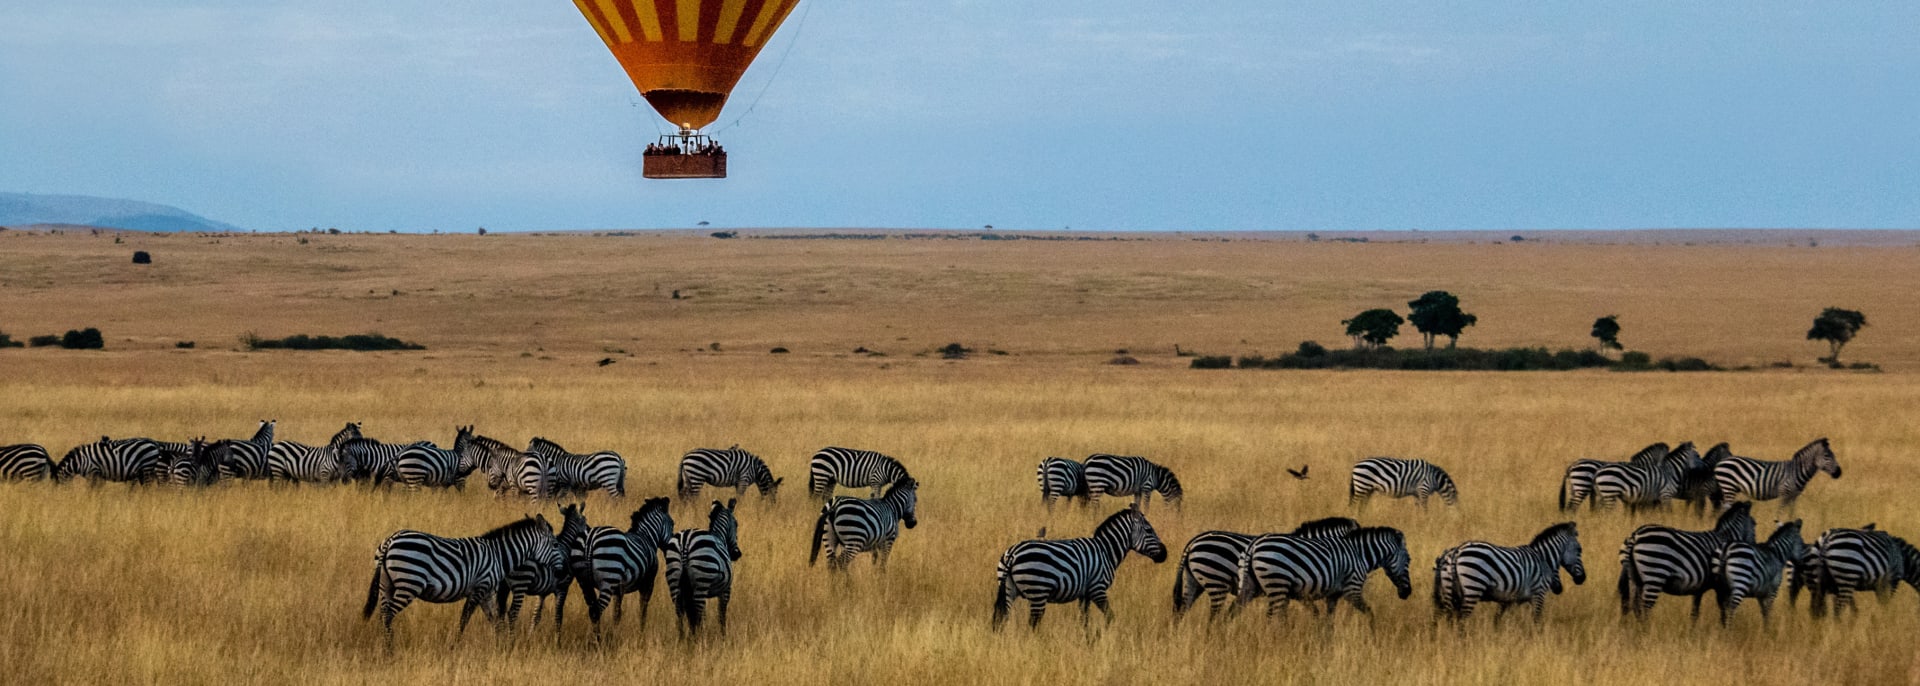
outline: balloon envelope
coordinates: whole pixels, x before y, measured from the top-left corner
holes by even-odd
[[[577,7],[602,38],[643,96],[661,116],[683,129],[700,129],[714,122],[743,73],[800,0],[574,0]]]

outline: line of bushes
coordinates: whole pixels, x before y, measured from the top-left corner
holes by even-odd
[[[15,340],[8,334],[0,332],[0,348],[24,347],[29,345],[33,347],[49,347],[56,346],[68,349],[104,349],[104,337],[98,329],[89,327],[81,330],[70,330],[61,335],[50,335],[33,336],[24,342]]]
[[[1229,356],[1197,356],[1189,364],[1194,369],[1354,369],[1500,371],[1541,371],[1604,368],[1625,371],[1712,371],[1722,369],[1702,359],[1691,357],[1653,359],[1644,352],[1626,352],[1617,361],[1593,350],[1550,350],[1545,347],[1496,349],[1456,348],[1401,350],[1389,347],[1331,350],[1313,341],[1306,341],[1294,352],[1275,357],[1248,355],[1236,359]]]
[[[250,332],[241,337],[242,345],[249,350],[320,350],[335,349],[363,351],[410,350],[424,350],[425,346],[374,333],[339,336],[314,336],[299,334],[278,339],[267,339]]]

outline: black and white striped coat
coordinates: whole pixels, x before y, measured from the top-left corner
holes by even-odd
[[[1665,450],[1665,444],[1656,444],[1641,452],[1642,457],[1658,450],[1662,452],[1656,459],[1637,459],[1628,463],[1612,464],[1601,468],[1595,475],[1594,496],[1596,508],[1607,508],[1617,503],[1625,505],[1629,512],[1662,506],[1680,496],[1683,476],[1700,464],[1701,460],[1692,443],[1687,442],[1671,450]]]
[[[569,588],[574,582],[570,556],[566,545],[556,538],[550,537],[534,541],[527,560],[510,571],[503,591],[509,598],[506,608],[505,620],[508,625],[516,624],[523,603],[529,595],[537,601],[531,623],[537,627],[548,596],[555,597],[554,623],[557,630],[561,627]]]
[[[909,477],[907,470],[894,458],[879,452],[838,447],[826,447],[816,452],[809,460],[809,492],[814,498],[825,499],[833,495],[837,485],[854,488],[871,487],[871,497],[879,497],[886,486]]]
[[[140,438],[114,440],[102,436],[100,441],[75,447],[69,451],[55,467],[53,477],[56,482],[77,478],[99,481],[150,483],[164,478],[164,465],[161,451],[153,440]]]
[[[1216,617],[1229,599],[1238,595],[1239,562],[1257,535],[1226,531],[1207,531],[1192,537],[1184,548],[1177,568],[1173,594],[1173,610],[1177,621],[1204,592],[1209,603],[1209,622]],[[1303,523],[1288,535],[1311,537],[1326,537],[1339,536],[1361,527],[1358,521],[1344,517],[1331,517]]]
[[[596,632],[605,608],[611,605],[614,609],[614,621],[620,622],[625,595],[637,592],[641,595],[641,621],[644,625],[661,563],[660,559],[668,539],[674,535],[668,497],[648,498],[630,517],[630,528],[625,531],[610,526],[588,527],[584,515],[584,505],[568,505],[561,510],[568,518],[561,535],[571,551],[574,576],[581,586]]]
[[[1050,512],[1056,500],[1061,498],[1076,499],[1084,506],[1088,501],[1088,489],[1085,466],[1078,461],[1056,457],[1049,457],[1042,460],[1037,469],[1037,478],[1043,502]]]
[[[292,441],[275,441],[267,456],[268,480],[301,483],[331,483],[349,479],[353,470],[351,458],[343,448],[347,442],[361,437],[358,423],[348,423],[324,445],[314,446]]]
[[[1350,478],[1349,501],[1351,506],[1361,506],[1376,493],[1395,498],[1413,497],[1424,508],[1430,496],[1438,495],[1450,506],[1458,504],[1457,486],[1445,470],[1424,460],[1372,457],[1357,462],[1352,469]]]
[[[196,438],[187,443],[187,450],[182,454],[174,455],[163,451],[163,458],[166,462],[162,481],[171,485],[185,487],[195,487],[212,485],[221,478],[219,466],[213,453],[213,447],[203,438]]]
[[[908,477],[892,484],[880,499],[834,498],[824,506],[816,521],[809,565],[817,563],[822,547],[827,551],[830,570],[846,572],[856,554],[874,552],[876,566],[883,571],[902,524],[909,529],[916,527],[917,480]]]
[[[617,452],[608,451],[580,454],[568,452],[564,447],[540,437],[534,437],[526,452],[536,456],[547,470],[548,488],[550,493],[572,493],[582,495],[593,490],[601,490],[611,497],[620,498],[625,496],[624,483],[628,467],[624,460]]]
[[[1737,499],[1743,498],[1758,501],[1781,499],[1783,506],[1791,507],[1816,474],[1824,472],[1837,480],[1841,475],[1841,469],[1827,439],[1822,437],[1806,445],[1788,461],[1766,461],[1731,455],[1724,457],[1714,467],[1713,475],[1718,487],[1718,502],[1723,509]]]
[[[1089,604],[1096,605],[1111,624],[1112,616],[1107,594],[1118,566],[1128,552],[1138,552],[1158,564],[1167,558],[1167,550],[1144,514],[1135,506],[1110,515],[1088,538],[1031,540],[1016,544],[1004,552],[996,568],[996,596],[991,625],[996,631],[1003,625],[1016,599],[1025,599],[1029,605],[1029,627],[1037,626],[1049,603],[1080,602],[1083,625],[1087,621]]]
[[[1731,542],[1722,547],[1714,562],[1713,571],[1716,577],[1715,590],[1721,625],[1726,626],[1744,599],[1750,597],[1758,601],[1764,624],[1769,620],[1771,604],[1777,596],[1786,570],[1801,559],[1807,548],[1802,537],[1802,521],[1797,519],[1779,525],[1765,543]]]
[[[351,479],[376,484],[394,478],[392,471],[394,464],[402,453],[415,446],[432,446],[429,442],[423,441],[404,443],[385,443],[374,439],[363,437],[347,440],[341,447],[353,467]]]
[[[473,426],[458,427],[452,450],[442,449],[428,443],[415,444],[401,451],[389,471],[389,478],[411,491],[424,487],[463,490],[465,480],[476,468],[480,450],[473,443]]]
[[[1671,450],[1666,443],[1656,443],[1638,452],[1625,462],[1618,462],[1587,459],[1577,460],[1568,467],[1564,475],[1559,495],[1559,506],[1562,511],[1569,511],[1577,508],[1583,502],[1587,502],[1591,508],[1597,501],[1589,498],[1594,495],[1595,477],[1600,469],[1613,465],[1644,465],[1656,463]]]
[[[1808,549],[1802,559],[1807,563],[1794,571],[1796,586],[1804,584],[1813,591],[1811,609],[1815,617],[1825,616],[1825,595],[1834,595],[1834,614],[1850,609],[1858,612],[1854,596],[1859,591],[1872,590],[1884,600],[1893,593],[1902,581],[1920,591],[1920,550],[1902,538],[1878,530],[1837,528],[1825,531]]]
[[[733,579],[733,563],[742,557],[738,543],[738,524],[733,512],[738,500],[731,499],[724,505],[716,500],[710,509],[707,529],[683,529],[669,539],[665,551],[667,582],[674,599],[678,625],[689,635],[697,635],[703,620],[707,598],[717,600],[717,616],[722,633],[725,633]]]
[[[1178,506],[1185,495],[1182,486],[1174,472],[1143,457],[1095,454],[1089,456],[1085,462],[1086,478],[1090,502],[1097,507],[1103,495],[1131,496],[1135,505],[1145,511],[1154,492],[1160,492],[1168,503]]]
[[[704,486],[729,487],[735,489],[736,495],[742,495],[749,486],[757,487],[761,495],[770,499],[777,498],[777,490],[784,478],[775,479],[767,466],[758,456],[735,446],[727,449],[694,449],[683,456],[679,466],[676,491],[681,498],[691,498],[697,496]]]
[[[466,447],[475,466],[475,470],[483,474],[487,486],[498,497],[512,493],[536,500],[546,495],[548,481],[538,459],[499,440],[477,434],[471,436]]]
[[[1364,527],[1333,537],[1316,537],[1268,534],[1255,539],[1241,559],[1236,604],[1243,604],[1262,594],[1268,597],[1268,616],[1278,616],[1291,600],[1326,600],[1329,619],[1340,600],[1345,599],[1358,611],[1370,615],[1371,611],[1364,599],[1364,585],[1373,570],[1383,569],[1402,600],[1411,595],[1409,571],[1410,561],[1402,531],[1386,527]]]
[[[543,517],[536,515],[470,538],[447,538],[405,529],[389,536],[379,547],[375,556],[375,568],[362,616],[369,618],[379,610],[389,650],[392,642],[394,618],[415,600],[437,603],[466,602],[459,625],[463,632],[474,609],[482,609],[490,620],[499,620],[499,603],[510,573],[533,557],[536,547],[553,539],[551,527]]]
[[[44,447],[36,444],[20,444],[0,447],[0,480],[9,481],[38,481],[52,478],[54,468],[52,459]]]
[[[1513,604],[1528,603],[1536,624],[1542,620],[1545,599],[1548,594],[1561,592],[1560,572],[1564,568],[1576,585],[1583,584],[1586,577],[1576,525],[1567,521],[1542,530],[1525,546],[1507,547],[1480,541],[1470,541],[1443,552],[1436,562],[1434,594],[1438,616],[1457,621],[1469,618],[1478,604],[1485,601],[1498,602],[1500,609],[1496,623]]]
[[[1755,541],[1754,524],[1748,503],[1739,503],[1721,515],[1713,529],[1706,531],[1680,530],[1658,525],[1645,525],[1638,528],[1625,540],[1619,554],[1621,569],[1618,588],[1622,612],[1645,618],[1660,594],[1693,596],[1692,616],[1697,619],[1701,600],[1714,584],[1713,566],[1720,549],[1728,543],[1738,541],[1751,543]]]
[[[213,442],[209,447],[214,460],[218,463],[222,479],[269,479],[268,456],[274,444],[275,420],[262,420],[255,434],[249,440],[223,439]]]

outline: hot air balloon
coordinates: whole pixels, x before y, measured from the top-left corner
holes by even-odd
[[[715,121],[741,76],[800,0],[574,0],[577,7],[606,44],[650,106],[678,129],[647,148],[643,158],[646,178],[725,178],[726,152],[701,130]]]

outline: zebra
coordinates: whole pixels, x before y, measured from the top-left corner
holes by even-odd
[[[376,483],[392,478],[391,469],[402,452],[417,446],[432,446],[429,442],[422,441],[407,443],[386,443],[370,438],[361,437],[347,440],[339,448],[347,457],[352,467],[351,479]],[[360,425],[354,424],[356,435]]]
[[[553,538],[552,528],[543,515],[534,515],[470,538],[447,538],[411,530],[400,530],[381,542],[375,556],[375,567],[362,618],[371,618],[376,610],[380,612],[388,650],[392,648],[394,618],[416,599],[434,603],[466,602],[459,625],[463,633],[475,609],[482,609],[489,620],[498,622],[500,612],[496,606],[511,573],[534,557],[537,548]]]
[[[1591,509],[1595,501],[1587,500],[1593,495],[1595,474],[1601,469],[1610,465],[1643,464],[1654,464],[1670,451],[1666,443],[1657,443],[1645,448],[1625,462],[1617,462],[1587,459],[1577,460],[1568,467],[1563,478],[1559,494],[1559,509],[1564,512],[1575,510],[1583,502],[1588,502]]]
[[[1371,457],[1357,462],[1352,469],[1350,480],[1349,506],[1361,507],[1376,493],[1383,493],[1394,498],[1415,497],[1421,508],[1425,507],[1430,496],[1438,494],[1448,506],[1458,505],[1457,486],[1443,469],[1424,460]]]
[[[1765,461],[1728,454],[1714,466],[1713,475],[1718,487],[1716,503],[1724,511],[1736,497],[1742,496],[1755,501],[1781,499],[1783,506],[1790,509],[1817,473],[1824,472],[1837,480],[1841,475],[1841,470],[1827,438],[1818,438],[1799,450],[1788,461]]]
[[[854,487],[871,487],[871,497],[878,498],[886,487],[909,477],[907,470],[894,458],[878,452],[837,447],[826,447],[816,452],[809,460],[809,494],[822,501],[833,495],[836,486]]]
[[[1643,509],[1663,506],[1669,501],[1680,496],[1683,476],[1702,461],[1691,443],[1687,442],[1674,449],[1666,451],[1654,460],[1607,465],[1596,472],[1594,479],[1595,507],[1608,507],[1617,502],[1624,503],[1629,512],[1637,512]],[[1665,443],[1648,447],[1644,454],[1665,447]]]
[[[51,478],[54,470],[52,458],[44,447],[36,444],[21,444],[17,445],[0,446],[0,480],[11,481],[39,481]]]
[[[1138,506],[1130,506],[1110,516],[1087,538],[1029,540],[1016,544],[1003,553],[996,568],[996,595],[991,624],[996,632],[1003,626],[1016,597],[1029,603],[1029,628],[1037,627],[1049,603],[1079,602],[1083,627],[1088,623],[1090,604],[1099,608],[1110,626],[1113,617],[1107,594],[1118,566],[1128,552],[1138,552],[1158,564],[1167,558],[1166,547]]]
[[[688,452],[681,459],[676,487],[678,495],[683,498],[695,498],[704,486],[733,487],[738,495],[743,494],[749,485],[757,487],[761,495],[771,500],[777,500],[777,491],[784,478],[775,479],[761,458],[736,446],[726,449],[696,449]]]
[[[1731,453],[1727,443],[1721,442],[1710,448],[1703,458],[1690,460],[1680,474],[1678,498],[1686,503],[1690,512],[1697,516],[1704,515],[1709,504],[1718,501],[1719,486],[1713,475],[1717,464]]]
[[[874,553],[877,568],[883,571],[902,524],[909,529],[916,527],[917,481],[909,476],[893,483],[880,499],[835,498],[823,507],[815,525],[809,566],[816,564],[822,547],[827,547],[830,571],[847,571],[855,555],[870,551]]]
[[[1576,524],[1564,521],[1544,529],[1527,544],[1519,547],[1503,547],[1480,541],[1470,541],[1443,552],[1436,564],[1435,585],[1436,617],[1443,616],[1456,623],[1470,618],[1477,604],[1486,601],[1498,602],[1500,609],[1495,619],[1496,626],[1512,606],[1523,602],[1529,604],[1535,624],[1542,622],[1545,599],[1549,592],[1557,594],[1563,590],[1559,574],[1564,569],[1577,586],[1587,579]]]
[[[562,537],[568,543],[573,562],[573,574],[581,586],[595,631],[599,631],[601,615],[610,603],[614,609],[614,622],[620,622],[625,594],[639,592],[641,599],[640,621],[644,625],[660,567],[659,556],[674,531],[667,497],[648,498],[631,516],[629,530],[622,531],[614,527],[587,527],[583,512],[585,505],[569,505],[561,509],[567,518]],[[565,533],[571,529],[578,530],[571,538]]]
[[[255,434],[249,440],[222,439],[209,444],[209,450],[219,467],[222,479],[269,479],[268,455],[274,443],[275,420],[262,420]]]
[[[1364,598],[1364,585],[1373,569],[1383,569],[1403,600],[1410,596],[1409,557],[1403,532],[1389,527],[1362,527],[1331,538],[1268,534],[1253,540],[1239,564],[1236,605],[1243,605],[1262,593],[1268,597],[1268,617],[1277,617],[1291,600],[1325,600],[1329,622],[1339,601],[1345,599],[1357,610],[1371,618],[1371,610]]]
[[[71,449],[56,466],[53,472],[53,481],[62,482],[78,477],[94,481],[106,481],[148,483],[161,479],[163,465],[161,451],[151,439],[137,438],[113,440],[103,436],[98,442],[85,444]]]
[[[730,499],[724,505],[715,499],[710,510],[707,529],[684,529],[669,538],[665,549],[666,573],[669,588],[674,597],[677,621],[686,636],[697,635],[704,616],[706,599],[717,599],[717,615],[721,632],[725,634],[733,577],[732,563],[739,560],[743,554],[738,546],[738,523],[733,514],[738,499]]]
[[[221,475],[218,464],[213,456],[212,445],[202,437],[190,440],[187,444],[189,450],[183,455],[166,455],[170,459],[164,467],[164,476],[162,480],[170,485],[187,487],[211,485],[220,479]]]
[[[500,592],[509,596],[505,617],[507,626],[516,623],[525,598],[530,595],[537,599],[530,625],[537,627],[548,596],[555,596],[555,611],[553,616],[556,630],[561,628],[569,586],[575,581],[568,548],[560,539],[553,537],[537,539],[532,545],[528,558],[509,572],[507,582]]]
[[[1660,594],[1688,595],[1693,597],[1692,618],[1697,620],[1703,595],[1714,586],[1713,563],[1721,547],[1736,541],[1750,543],[1756,541],[1750,503],[1738,503],[1721,515],[1710,531],[1685,531],[1657,525],[1643,525],[1627,537],[1619,553],[1621,570],[1618,589],[1622,612],[1645,619]]]
[[[1160,492],[1167,502],[1178,508],[1184,495],[1182,486],[1172,470],[1141,457],[1100,454],[1093,454],[1086,459],[1085,466],[1088,495],[1091,504],[1097,506],[1102,495],[1133,496],[1133,502],[1145,511],[1154,492]]]
[[[358,423],[347,423],[341,430],[332,436],[326,445],[316,446],[290,441],[275,441],[267,456],[267,472],[269,481],[280,481],[320,483],[344,481],[351,477],[353,470],[352,458],[344,449],[345,443],[361,437]]]
[[[1043,501],[1050,513],[1055,501],[1060,498],[1077,499],[1083,505],[1087,504],[1088,493],[1085,465],[1074,460],[1049,456],[1041,461],[1037,470],[1037,476]]]
[[[581,493],[596,489],[605,491],[610,497],[621,498],[625,496],[624,483],[627,470],[626,462],[619,454],[611,451],[602,451],[586,454],[571,453],[559,445],[541,437],[534,437],[526,451],[540,458],[547,466],[549,490],[556,492],[569,491]]]
[[[473,443],[473,426],[457,427],[455,440],[452,449],[441,449],[429,443],[420,443],[409,446],[395,459],[385,478],[398,482],[410,490],[426,487],[464,489],[465,478],[477,467],[478,454],[482,451]],[[383,481],[377,477],[376,486]]]
[[[1237,595],[1239,562],[1251,543],[1258,535],[1226,531],[1207,531],[1193,537],[1185,546],[1177,568],[1173,594],[1173,611],[1177,622],[1203,593],[1207,595],[1209,604],[1209,621],[1215,619],[1229,598]],[[1346,517],[1331,517],[1305,522],[1288,534],[1295,536],[1318,537],[1338,536],[1359,528],[1359,522]]]
[[[473,434],[469,431],[467,449],[472,451],[475,469],[485,475],[487,487],[500,497],[512,492],[537,500],[546,494],[545,474],[538,459],[503,442],[489,437]]]
[[[1813,590],[1811,609],[1814,617],[1825,616],[1825,595],[1834,595],[1833,606],[1836,617],[1849,608],[1859,613],[1853,597],[1859,590],[1872,590],[1884,601],[1894,592],[1902,581],[1920,591],[1920,550],[1905,540],[1882,531],[1875,530],[1870,526],[1862,529],[1831,529],[1823,533],[1801,559],[1812,562],[1809,569],[1795,568],[1795,586],[1804,584]],[[1801,582],[1803,570],[1808,578]]]
[[[1778,593],[1785,569],[1802,558],[1807,548],[1802,536],[1802,521],[1797,519],[1778,525],[1765,543],[1731,542],[1723,546],[1714,560],[1713,571],[1716,577],[1716,598],[1722,626],[1728,626],[1733,615],[1745,597],[1754,597],[1759,604],[1763,625],[1769,623],[1771,606]]]

